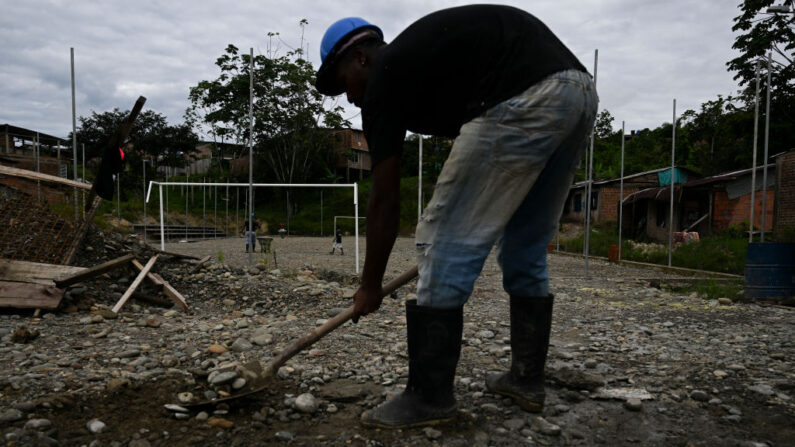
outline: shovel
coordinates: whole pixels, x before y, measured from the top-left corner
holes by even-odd
[[[345,323],[354,316],[354,304],[303,337],[295,341],[269,362],[263,371],[259,361],[249,362],[243,366],[246,370],[248,383],[247,387],[233,395],[225,396],[210,400],[181,405],[188,408],[203,407],[234,400],[260,392],[266,388],[269,381],[276,373],[280,367],[299,352],[310,346],[332,331]],[[419,274],[416,266],[399,276],[382,287],[382,297],[387,296],[410,281]]]

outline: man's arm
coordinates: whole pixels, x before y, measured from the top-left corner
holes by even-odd
[[[367,211],[367,243],[365,260],[360,287],[354,298],[355,310],[353,319],[356,323],[359,317],[373,312],[379,308],[382,300],[381,294],[383,277],[392,248],[397,235],[399,224],[400,201],[399,192],[400,179],[399,156],[392,156],[377,164],[374,168],[372,177],[373,181]]]

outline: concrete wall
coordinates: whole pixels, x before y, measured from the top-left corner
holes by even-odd
[[[666,201],[652,201],[647,201],[647,214],[646,227],[648,236],[658,241],[667,241],[669,233],[669,223],[670,203]],[[679,223],[680,219],[680,210],[678,206],[675,206],[673,219],[674,223],[674,232],[681,231]],[[659,216],[662,223],[658,225],[658,209],[662,214]]]

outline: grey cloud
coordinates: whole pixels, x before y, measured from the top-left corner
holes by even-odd
[[[166,115],[171,122],[180,122],[187,103],[188,88],[203,79],[213,79],[219,74],[214,62],[230,42],[245,52],[252,46],[258,54],[268,50],[267,32],[279,32],[284,43],[279,43],[282,52],[299,43],[301,30],[297,22],[305,17],[309,22],[303,37],[310,61],[319,66],[319,44],[326,27],[342,16],[359,15],[381,26],[390,41],[415,19],[436,10],[467,3],[459,0],[407,0],[399,2],[346,1],[328,0],[324,2],[243,0],[236,2],[207,1],[138,1],[134,7],[120,2],[57,2],[30,0],[22,2],[8,2],[0,19],[0,38],[5,43],[0,49],[0,100],[4,105],[0,120],[66,137],[71,128],[69,46],[75,46],[78,115],[130,107],[139,93],[148,97],[147,107]],[[540,0],[532,2],[507,0],[492,3],[510,3],[536,14],[556,32],[590,70],[593,66],[593,49],[599,48],[599,89],[602,106],[633,128],[653,127],[670,120],[671,99],[677,96],[682,111],[721,94],[733,93],[738,88],[724,65],[733,56],[731,18],[739,13],[735,2],[713,1],[708,2],[640,0]],[[359,125],[358,110],[348,105],[344,96],[334,100],[345,107],[347,116],[354,116],[354,125]]]

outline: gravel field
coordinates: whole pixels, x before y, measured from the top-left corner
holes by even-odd
[[[255,254],[255,266],[249,268],[242,238],[167,244],[166,251],[212,257],[202,266],[164,255],[153,268],[185,295],[191,308],[187,313],[130,300],[117,316],[108,311],[136,275],[124,268],[71,288],[60,309],[35,319],[28,313],[0,314],[0,358],[7,366],[0,371],[0,425],[6,445],[126,446],[381,445],[496,446],[532,445],[681,446],[795,446],[795,371],[793,367],[793,309],[715,301],[653,287],[675,278],[659,271],[591,261],[591,279],[583,276],[582,258],[550,254],[552,289],[556,296],[548,369],[547,403],[543,414],[527,414],[508,400],[486,392],[483,381],[487,374],[507,367],[510,358],[507,295],[501,289],[501,275],[491,255],[465,311],[464,344],[455,384],[460,410],[455,424],[400,431],[367,430],[357,423],[360,413],[400,390],[407,376],[403,299],[412,297],[414,282],[400,289],[398,299],[386,299],[378,313],[340,328],[288,362],[265,392],[200,411],[179,406],[246,388],[250,361],[265,363],[289,344],[349,305],[356,284],[353,238],[344,237],[345,255],[328,255],[332,239],[289,237],[272,241],[276,256]],[[134,239],[93,230],[78,255],[79,265],[91,265],[133,251],[142,263],[154,252]],[[413,240],[399,238],[386,274],[393,278],[414,264]],[[141,292],[157,295],[149,284]]]

